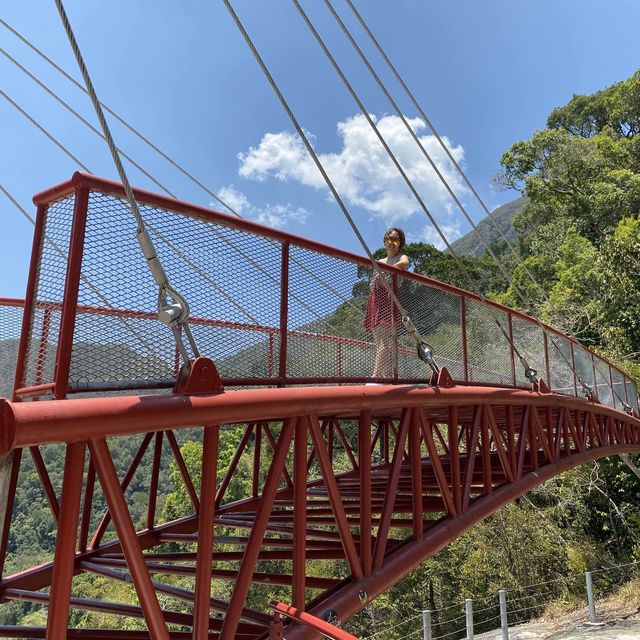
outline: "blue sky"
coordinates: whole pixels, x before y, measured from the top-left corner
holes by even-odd
[[[247,216],[347,250],[361,251],[350,229],[306,158],[283,111],[221,2],[181,2],[165,0],[67,0],[65,5],[100,98],[215,192],[224,195]],[[632,75],[640,58],[639,38],[640,4],[635,0],[596,1],[592,0],[452,0],[448,2],[354,0],[436,127],[460,159],[474,185],[490,209],[518,195],[496,192],[490,184],[504,150],[543,126],[551,109],[567,102],[574,93],[589,93]],[[392,221],[403,225],[410,240],[432,240],[435,234],[397,176],[359,112],[290,2],[237,0],[233,3],[304,128],[312,134],[315,145],[372,249],[380,246],[383,231]],[[453,240],[468,228],[407,139],[390,107],[356,57],[321,1],[307,0],[302,3],[409,172],[430,208]],[[0,182],[31,213],[31,195],[69,177],[77,167],[4,99],[0,98]],[[0,56],[1,89],[52,133],[95,173],[115,179],[115,171],[105,145],[5,58]],[[74,76],[79,76],[53,2],[27,0],[4,4],[0,16]],[[23,297],[33,229],[0,193],[0,222],[5,244],[0,295]],[[113,122],[115,141],[180,198],[209,206],[211,198]],[[92,122],[96,123],[88,98],[55,72],[1,25],[0,45]],[[372,49],[343,0],[334,0],[334,5],[353,30],[429,150],[437,149],[411,106]],[[441,166],[475,220],[483,215],[450,168]],[[159,188],[133,168],[127,167],[131,183],[157,192]]]

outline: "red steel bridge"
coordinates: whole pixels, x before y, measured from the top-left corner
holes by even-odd
[[[388,268],[389,275],[420,334],[432,345],[441,371],[437,378],[417,357],[409,337],[397,330],[391,379],[370,379],[376,348],[362,324],[371,275],[371,264],[364,258],[176,200],[141,191],[135,193],[162,262],[191,307],[190,325],[203,355],[184,379],[172,334],[156,320],[156,287],[136,243],[135,228],[119,184],[79,173],[69,181],[36,196],[37,220],[26,300],[1,300],[0,345],[18,345],[13,401],[0,401],[0,480],[2,484],[0,564],[12,547],[12,511],[24,461],[30,456],[57,527],[55,552],[49,561],[0,578],[0,599],[35,602],[47,608],[47,627],[0,627],[0,637],[61,639],[278,638],[350,637],[338,627],[458,535],[524,492],[570,468],[599,457],[640,450],[637,388],[623,372],[570,338],[526,316],[441,282]],[[81,573],[132,586],[138,603],[82,598],[74,590]],[[162,519],[159,490],[172,468],[183,483],[187,515],[167,522]],[[149,478],[145,522],[133,522],[126,493],[145,463]],[[69,626],[70,609],[114,615],[111,629],[75,629]],[[136,438],[137,451],[125,464],[111,455],[116,438]],[[53,446],[64,459],[64,475],[57,488],[44,459]],[[189,468],[179,448],[188,439],[203,446],[197,470]],[[222,466],[218,454],[232,428],[243,434],[230,460]],[[539,374],[533,386],[525,376],[513,345]],[[280,588],[280,603],[259,602],[265,586]],[[144,630],[122,621],[142,618]]]

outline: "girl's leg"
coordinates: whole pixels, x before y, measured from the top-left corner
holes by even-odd
[[[373,373],[373,377],[386,378],[392,377],[392,339],[393,335],[392,328],[387,325],[379,325],[373,328],[373,334],[376,347],[376,354],[375,365]]]
[[[381,326],[375,326],[372,330],[376,350],[375,361],[372,377],[376,378],[381,376],[383,353],[383,345],[381,333]]]

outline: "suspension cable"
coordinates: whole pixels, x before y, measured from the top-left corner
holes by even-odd
[[[231,5],[230,0],[223,0],[234,22],[239,30],[297,132],[300,138],[349,224],[364,250],[370,261],[374,272],[378,277],[400,314],[404,326],[407,331],[415,340],[418,356],[429,365],[434,373],[438,373],[439,369],[433,356],[433,350],[422,338],[393,290],[392,286],[387,282],[382,269],[374,258],[365,240],[330,178],[305,133],[291,109],[241,21]]]
[[[117,316],[127,329],[148,351],[159,359],[161,359],[160,355],[155,349],[137,330],[130,326],[127,318]],[[4,186],[0,183],[0,190],[9,200],[23,217],[35,227],[36,220],[25,210]],[[80,278],[101,302],[108,308],[115,311],[116,309],[95,285],[81,272]],[[44,236],[45,242],[51,246],[55,253],[61,257],[65,262],[68,261],[68,256],[46,233]]]
[[[104,140],[106,138],[80,114],[48,86],[39,79],[4,50],[0,47],[0,52],[81,122],[97,136]],[[88,173],[93,174],[91,170],[65,147],[62,143],[0,89],[0,94],[51,141],[84,170]],[[217,290],[235,307],[239,309],[253,324],[260,324],[233,296],[207,275],[184,254],[180,252],[179,256],[195,271]],[[241,255],[271,281],[275,283],[277,279],[266,269],[228,239],[218,229],[211,229],[207,223],[199,221],[207,231],[213,234]],[[159,189],[172,198],[178,197],[170,189],[156,178],[130,156],[118,148],[121,155],[137,169],[159,187]],[[317,312],[300,297],[291,292],[291,298],[300,304],[304,308],[318,319],[322,318]],[[179,251],[158,231],[147,225],[152,232],[178,256]],[[335,293],[332,287],[311,273],[327,288]],[[238,218],[242,218],[241,214],[228,207]],[[302,268],[307,270],[304,265],[296,263]],[[207,193],[212,193],[205,188]]]
[[[459,269],[467,281],[472,291],[476,288],[476,284],[454,250],[430,211],[383,136],[354,89],[349,82],[341,68],[297,0],[291,0],[299,13],[350,94],[356,103],[396,168],[418,203],[429,219],[454,259]],[[530,366],[526,357],[517,346],[512,338],[502,325],[487,299],[479,291],[475,291],[486,306],[494,321],[518,358],[525,371],[525,378],[534,383],[537,379],[537,371]]]
[[[200,357],[199,351],[188,322],[189,308],[187,301],[170,283],[167,275],[157,255],[151,238],[146,228],[117,149],[104,115],[72,29],[61,0],[55,0],[56,6],[98,119],[125,192],[133,216],[137,225],[136,237],[151,273],[158,287],[158,319],[171,330],[186,367],[188,367],[191,359],[182,338],[182,332],[186,335],[194,357]]]
[[[0,53],[8,59],[39,86],[49,95],[74,116],[96,135],[105,141],[107,140],[105,136],[79,113],[43,82],[22,65],[3,49],[0,46]],[[165,187],[139,164],[134,160],[120,148],[116,146],[116,151],[129,162],[146,177],[172,197],[177,197]]]
[[[547,337],[551,339],[552,343],[566,363],[572,370],[587,395],[591,395],[593,391],[573,368],[572,364],[558,346],[555,339],[532,313],[529,301],[519,289],[477,227],[441,172],[407,120],[401,110],[359,46],[348,28],[339,16],[329,0],[324,0],[325,4],[334,18],[387,99],[411,136],[448,192],[483,245],[496,264],[508,283]],[[432,131],[469,186],[473,189],[470,182],[442,139],[428,120],[425,114],[421,111]],[[546,293],[527,269],[529,276],[537,288],[541,290],[547,299]],[[450,252],[455,258],[455,253],[451,246],[446,244]],[[514,254],[526,270],[526,266],[514,252]],[[488,212],[487,208],[481,200],[484,209]],[[626,405],[625,401],[620,397],[622,404]],[[474,190],[474,194],[479,198],[478,194]],[[516,251],[510,245],[511,251]],[[616,393],[612,386],[612,392]],[[308,24],[313,31],[308,20]]]
[[[348,5],[387,65],[406,93],[457,171],[473,194],[528,277],[547,302],[551,301],[546,292],[533,275],[506,236],[460,165],[456,160],[432,123],[374,35],[361,15],[350,0],[346,0]],[[464,208],[460,205],[450,189],[446,180],[437,170],[434,164],[430,161],[441,180],[460,208],[476,234],[490,254],[514,291],[563,359],[573,372],[585,393],[588,397],[593,395],[594,391],[579,374],[556,342],[556,338],[532,313],[529,300],[523,295],[510,277],[506,274],[502,264],[485,241],[479,230],[470,219]],[[426,150],[406,121],[384,85],[357,44],[346,26],[328,0],[325,3],[383,92],[398,114],[414,139],[427,156]],[[607,382],[613,394],[616,395],[627,412],[631,408],[615,389],[611,383]]]
[[[377,84],[379,88],[387,99],[408,132],[460,211],[464,216],[478,238],[494,261],[505,278],[521,298],[525,298],[516,286],[513,280],[495,254],[490,245],[486,240],[451,187],[448,182],[416,133],[409,123],[398,105],[356,41],[346,25],[342,20],[329,0],[323,0],[326,6],[341,29]]]
[[[544,297],[548,299],[547,294],[524,263],[488,208],[460,165],[457,161],[428,117],[386,53],[362,16],[358,11],[351,0],[345,0],[347,4],[389,68],[440,145],[457,171],[501,236],[510,250],[519,262],[525,272]]]
[[[54,144],[61,150],[75,163],[88,173],[91,173],[86,165],[85,165],[49,132],[33,117],[28,113],[3,91],[0,88],[0,95],[6,100],[33,125],[39,130]]]
[[[199,187],[234,215],[240,218],[242,217],[235,209],[216,194],[189,172],[175,160],[146,137],[139,131],[105,104],[100,102],[101,107],[143,142],[173,166],[191,181]],[[26,38],[0,17],[0,24],[12,33],[50,65],[83,92],[88,95],[87,89],[66,71],[45,54]]]

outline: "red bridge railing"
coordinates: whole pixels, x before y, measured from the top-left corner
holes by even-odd
[[[159,255],[173,284],[191,304],[192,327],[201,352],[214,360],[226,386],[363,383],[370,381],[376,356],[372,336],[362,327],[372,273],[368,261],[359,256],[176,200],[139,190],[135,192]],[[78,173],[69,181],[36,196],[37,220],[15,382],[17,398],[48,394],[61,398],[70,393],[159,389],[174,386],[179,359],[170,332],[156,320],[156,288],[135,240],[135,225],[124,201],[120,184]],[[461,384],[523,388],[530,386],[509,343],[496,323],[496,318],[552,391],[574,396],[584,395],[578,376],[592,388],[602,403],[622,410],[624,403],[639,411],[636,384],[618,368],[562,334],[506,307],[491,302],[491,311],[478,296],[423,276],[389,270],[403,303],[421,334],[434,348],[436,359]],[[427,382],[430,371],[416,356],[410,339],[398,328],[391,377],[375,379],[380,382],[409,383]],[[0,303],[3,315],[9,307]]]

